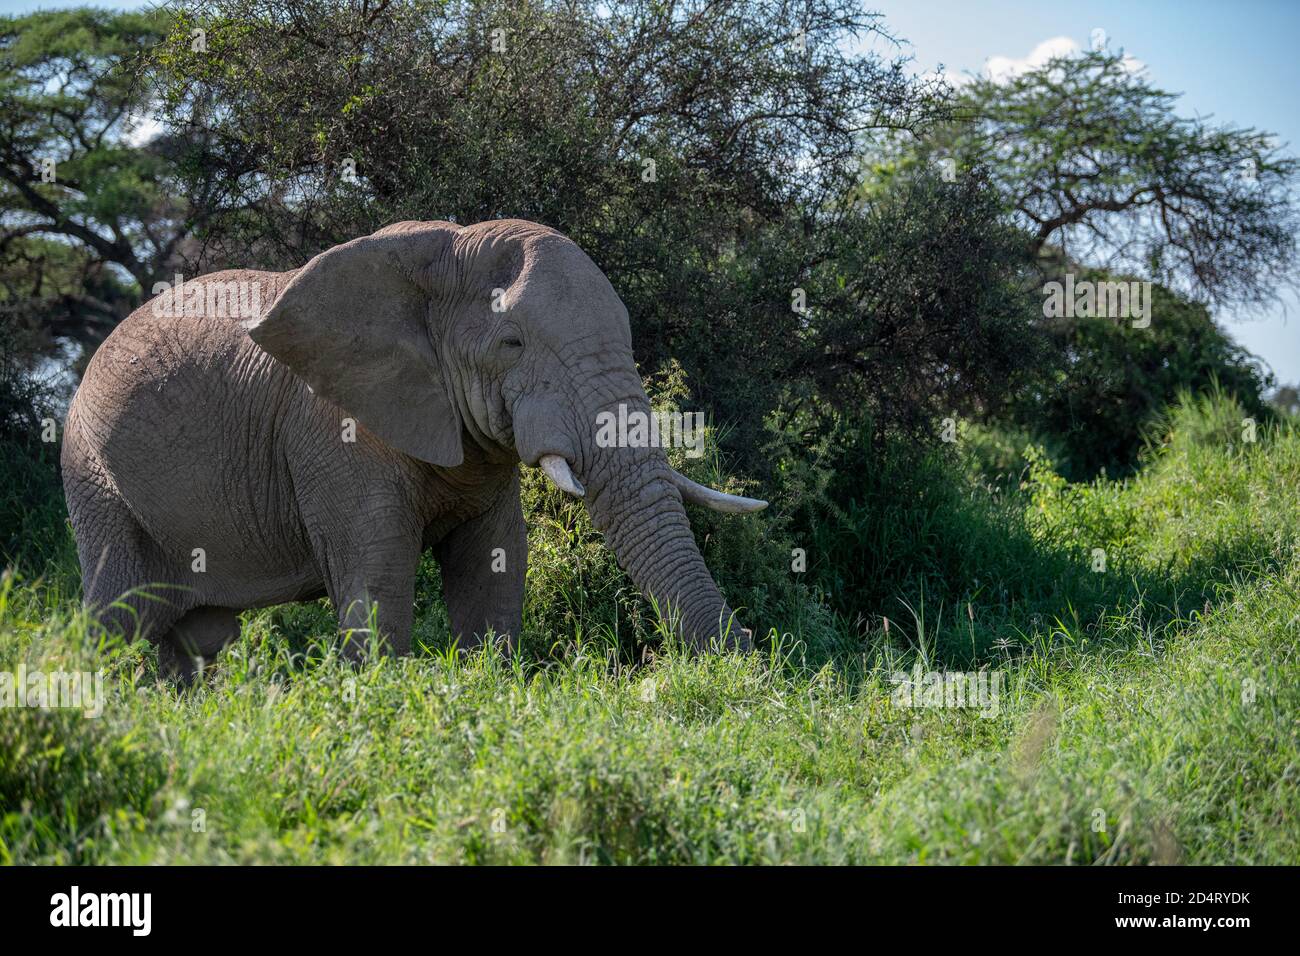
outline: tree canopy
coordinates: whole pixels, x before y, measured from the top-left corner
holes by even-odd
[[[59,337],[90,344],[100,340],[140,299],[140,294],[172,267],[183,232],[185,203],[175,192],[174,165],[165,151],[166,141],[133,142],[133,123],[144,120],[149,103],[137,77],[124,67],[136,53],[163,39],[166,20],[155,14],[76,9],[0,19],[0,100],[5,105],[0,120],[0,293],[11,330],[24,332],[37,347],[48,347]]]
[[[1071,260],[1108,266],[1112,271],[1141,274],[1217,304],[1272,300],[1280,285],[1295,282],[1298,218],[1294,188],[1300,164],[1266,133],[1177,114],[1177,96],[1156,87],[1123,51],[1103,49],[1057,58],[1011,78],[978,77],[963,90],[952,122],[936,132],[927,147],[930,158],[949,157],[962,169],[986,165],[1005,202],[1026,231],[1035,254],[1053,246]]]

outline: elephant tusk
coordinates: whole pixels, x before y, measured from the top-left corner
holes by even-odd
[[[767,501],[728,494],[699,484],[670,468],[671,478],[686,502],[706,506],[714,510],[727,513],[751,513],[759,511],[769,506]]]
[[[562,491],[575,497],[581,498],[585,496],[585,489],[572,473],[570,465],[564,457],[554,454],[546,454],[541,457],[538,464],[549,479]]]

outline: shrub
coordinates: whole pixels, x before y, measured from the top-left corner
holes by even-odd
[[[42,441],[51,423],[60,439],[63,417],[59,408],[64,397],[55,386],[34,376],[26,363],[7,347],[7,339],[0,335],[0,569],[16,564],[35,574],[57,569],[74,574],[76,565],[72,539],[66,521],[59,468],[59,443]]]

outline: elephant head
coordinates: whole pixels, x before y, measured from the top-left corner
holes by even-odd
[[[651,410],[634,362],[628,313],[604,274],[574,242],[552,229],[519,220],[499,220],[463,227],[443,222],[405,222],[328,250],[311,261],[288,282],[264,317],[249,326],[252,340],[398,451],[445,469],[462,465],[468,441],[491,457],[511,456],[540,469],[564,492],[584,499],[594,523],[636,585],[659,604],[694,646],[748,646],[748,633],[735,623],[694,542],[682,501],[734,512],[760,510],[766,503],[704,488],[672,470],[661,447],[603,447],[596,437],[602,413],[616,414],[620,406],[647,414]]]

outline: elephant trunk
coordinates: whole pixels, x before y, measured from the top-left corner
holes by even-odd
[[[734,618],[707,569],[692,534],[680,492],[663,450],[655,447],[591,447],[582,456],[587,506],[595,527],[603,533],[619,564],[641,591],[656,602],[664,618],[675,623],[684,639],[698,650],[718,645],[729,648],[749,649],[751,637]],[[634,408],[649,413],[649,405],[642,393]]]

